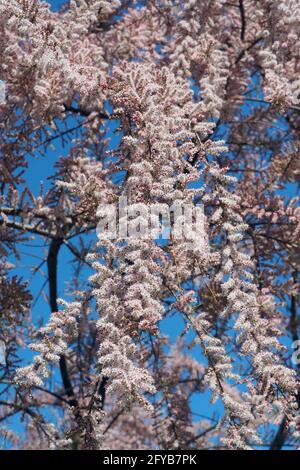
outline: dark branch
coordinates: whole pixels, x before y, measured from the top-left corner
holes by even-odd
[[[98,392],[100,396],[101,400],[101,409],[105,408],[104,407],[106,394],[106,385],[108,381],[108,378],[104,376],[101,381],[101,382],[99,386]]]
[[[89,117],[91,113],[92,112],[81,108],[80,108],[72,106],[68,106],[65,104],[64,103],[64,107],[66,111],[81,115],[81,116],[88,117]],[[110,115],[109,114],[98,111],[97,112],[97,116],[101,118],[102,119],[110,119]]]
[[[283,418],[275,436],[271,444],[270,449],[271,450],[281,450],[282,447],[288,435],[288,426],[286,418]]]
[[[245,13],[244,7],[243,0],[239,0],[239,4],[241,19],[241,31],[240,36],[242,41],[244,41],[245,35],[246,26]]]
[[[63,241],[62,239],[56,238],[51,241],[48,254],[47,261],[48,270],[49,292],[49,300],[51,311],[52,313],[58,311],[57,296],[57,276],[58,254]],[[60,370],[63,383],[68,400],[69,405],[74,407],[78,407],[78,403],[75,397],[73,387],[69,377],[67,366],[66,358],[62,355],[59,362]]]

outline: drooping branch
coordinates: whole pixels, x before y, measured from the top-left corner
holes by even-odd
[[[241,31],[240,36],[242,41],[244,41],[245,37],[246,24],[245,13],[244,5],[243,0],[239,0],[239,4],[241,19]]]
[[[50,244],[47,260],[48,273],[49,291],[49,301],[51,313],[58,311],[57,296],[57,277],[58,257],[59,251],[63,242],[62,238],[54,238]],[[75,397],[74,390],[69,376],[66,358],[63,354],[60,357],[59,363],[61,375],[66,394],[69,399],[68,401],[70,406],[78,407],[78,403]]]

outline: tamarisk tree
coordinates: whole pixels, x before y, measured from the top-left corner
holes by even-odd
[[[185,0],[70,0],[57,13],[42,0],[0,0],[0,344],[0,430],[2,447],[29,449],[275,449],[298,448],[300,439],[298,335],[300,211],[297,196],[300,174],[300,4],[295,0]],[[113,237],[96,235],[104,207],[116,207],[121,197],[131,205],[131,223],[150,228],[144,209],[154,205],[165,208],[178,203],[203,209],[204,221],[191,242],[187,232],[182,237],[174,235],[175,211],[167,233],[160,236],[125,235],[121,229]],[[39,181],[47,168],[46,185],[36,190],[36,177]],[[28,271],[28,249],[34,262]],[[165,228],[162,214],[156,229]]]

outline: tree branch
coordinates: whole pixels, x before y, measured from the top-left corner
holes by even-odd
[[[49,290],[49,301],[50,305],[51,313],[58,311],[57,296],[57,274],[58,254],[61,246],[63,242],[63,240],[59,238],[56,238],[51,241],[48,254],[47,261],[48,272]],[[75,397],[73,387],[68,372],[66,358],[62,355],[59,362],[60,370],[61,375],[66,394],[68,397],[68,402],[70,406],[78,407],[78,403]]]
[[[246,25],[245,16],[245,12],[244,7],[243,0],[239,0],[239,6],[241,18],[241,31],[240,36],[242,41],[244,41],[245,35]]]

